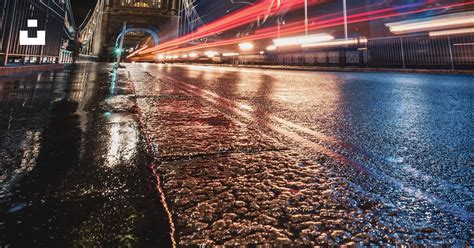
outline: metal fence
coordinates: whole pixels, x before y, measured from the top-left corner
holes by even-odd
[[[425,35],[408,36],[373,39],[369,40],[367,45],[368,53],[368,66],[373,67],[388,67],[411,68],[442,68],[457,69],[474,68],[474,35],[459,35],[432,37]]]
[[[427,34],[419,35],[401,36],[371,39],[363,46],[344,47],[332,48],[322,48],[304,51],[282,52],[271,54],[257,60],[247,57],[242,57],[238,59],[237,63],[250,63],[288,65],[334,66],[341,67],[408,68],[417,68],[422,69],[426,68],[439,69],[474,69],[474,34],[431,37]]]
[[[2,33],[0,43],[0,64],[2,65],[19,60],[24,63],[25,60],[42,61],[52,61],[58,59],[60,50],[62,43],[64,20],[65,15],[63,2],[59,0],[46,0],[42,1],[32,0],[7,0],[0,2],[2,9]],[[29,30],[29,37],[36,37],[36,31],[27,28],[27,19],[34,19],[38,20],[38,30],[46,30],[47,34],[46,39],[46,46],[20,46],[19,35],[19,30]]]

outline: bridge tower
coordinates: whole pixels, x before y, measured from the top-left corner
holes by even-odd
[[[88,29],[87,34],[82,31],[83,35],[82,39],[87,39],[91,49],[87,50],[88,55],[96,56],[103,61],[109,60],[113,57],[113,53],[117,38],[121,33],[125,21],[127,24],[127,29],[130,33],[126,39],[130,45],[138,43],[141,34],[146,35],[146,33],[139,30],[151,30],[157,33],[160,43],[169,39],[177,38],[178,33],[179,19],[178,14],[179,10],[180,0],[99,0],[96,7],[96,12],[91,14],[90,18],[81,26],[84,30]]]

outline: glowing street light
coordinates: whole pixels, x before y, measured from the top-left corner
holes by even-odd
[[[214,56],[218,55],[218,52],[212,51],[207,51],[204,53],[207,57],[211,58],[216,57]]]
[[[238,56],[241,54],[237,53],[223,53],[222,56],[227,57],[231,57]]]
[[[368,40],[364,37],[360,37],[362,38],[358,38],[342,39],[324,42],[311,43],[302,45],[303,48],[324,47],[331,47],[342,46],[355,45],[359,45],[366,44]]]
[[[254,47],[254,45],[250,42],[246,42],[244,43],[240,43],[239,46],[242,51],[248,51],[253,49]]]
[[[277,46],[273,45],[269,45],[271,46],[267,46],[266,50],[269,51],[276,51],[277,50]]]

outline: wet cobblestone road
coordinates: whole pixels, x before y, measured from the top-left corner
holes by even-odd
[[[65,71],[42,73],[0,79],[1,134],[0,246],[23,247],[53,247],[76,246],[193,247],[201,245],[264,245],[284,247],[308,247],[318,245],[357,245],[444,244],[460,247],[473,245],[474,175],[474,87],[473,76],[432,75],[419,74],[311,72],[177,65],[128,64],[114,72],[110,64],[80,64]]]
[[[346,244],[452,244],[460,247],[473,242],[473,190],[473,106],[474,86],[470,76],[448,76],[404,74],[328,73],[226,68],[198,66],[146,65],[128,65],[126,70],[136,89],[137,103],[146,133],[152,145],[158,172],[176,230],[174,237],[179,245],[217,245],[266,244],[282,246],[300,246]]]

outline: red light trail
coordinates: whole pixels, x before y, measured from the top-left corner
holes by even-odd
[[[279,13],[304,7],[305,0],[280,0],[280,5],[276,4],[274,0],[263,0],[248,7],[243,8],[224,17],[208,24],[200,28],[192,33],[176,39],[164,43],[149,49],[140,52],[139,55],[181,45],[194,40],[216,34],[247,24],[254,22],[258,19],[267,16],[272,16]],[[321,0],[308,0],[308,5],[313,5],[321,2]]]
[[[140,55],[138,60],[153,60],[156,53],[168,53],[166,52],[179,53],[193,51],[201,49],[223,46],[237,44],[243,42],[275,38],[278,34],[282,36],[305,32],[305,26],[303,21],[298,21],[282,26],[280,31],[278,31],[278,27],[275,26],[262,29],[256,31],[255,34],[243,37],[228,39],[206,44],[203,44],[180,48],[179,45],[185,44],[187,41],[182,40],[192,40],[196,38],[183,37],[143,51],[139,53]],[[352,24],[382,19],[389,18],[435,10],[465,6],[474,4],[472,1],[468,3],[461,3],[425,8],[403,12],[396,12],[398,11],[415,6],[416,4],[394,7],[354,14],[348,16],[348,24]],[[324,20],[320,19],[335,15],[333,14],[329,14],[324,16],[310,19],[310,23],[307,29],[313,31],[336,26],[343,25],[344,21],[342,16]],[[211,30],[206,28],[205,30]],[[200,31],[199,29],[196,33]]]

